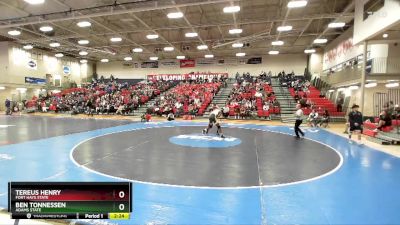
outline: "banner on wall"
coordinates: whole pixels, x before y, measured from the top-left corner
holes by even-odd
[[[37,60],[33,59],[29,59],[27,63],[27,67],[30,69],[35,70],[37,70]]]
[[[159,68],[159,64],[158,61],[149,61],[147,62],[142,62],[141,64],[141,68]]]
[[[195,72],[197,73],[181,74],[155,74],[147,75],[147,79],[150,80],[188,80],[205,79],[211,80],[215,78],[228,77],[228,73],[222,73],[216,72],[218,73],[204,72]]]
[[[248,59],[246,64],[261,64],[262,62],[262,57],[253,57]]]
[[[199,58],[201,59],[197,59],[196,62],[196,63],[198,66],[202,66],[215,65],[216,63],[217,62],[213,59]]]
[[[39,78],[29,77],[25,77],[25,83],[34,84],[45,85],[46,83],[46,79]]]
[[[195,60],[191,59],[187,59],[183,60],[180,60],[180,68],[188,68],[195,67],[196,63]]]
[[[178,64],[177,60],[164,60],[160,62],[160,67],[177,67],[178,65]]]
[[[63,73],[66,75],[70,75],[71,74],[71,70],[70,66],[64,65],[63,68]]]
[[[352,37],[347,39],[341,42],[334,48],[324,53],[323,58],[323,70],[325,70],[332,67],[351,59],[363,53],[363,49],[362,45],[356,46],[354,46]]]

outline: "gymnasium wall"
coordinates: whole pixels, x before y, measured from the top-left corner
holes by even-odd
[[[46,79],[46,74],[51,74],[53,78],[60,77],[62,81],[67,79],[73,81],[79,85],[83,81],[84,81],[93,74],[92,64],[80,64],[78,59],[68,57],[58,58],[54,57],[55,52],[48,52],[36,49],[26,51],[19,45],[9,42],[0,42],[0,86],[5,88],[4,90],[0,90],[0,102],[4,102],[6,98],[19,101],[17,100],[29,99],[38,94],[39,90],[45,87],[45,85],[33,84],[25,83],[25,77],[30,77]],[[34,61],[38,65],[33,68],[28,66],[28,61]],[[64,66],[68,66],[70,69],[70,75],[64,73]],[[21,87],[27,88],[27,91],[22,93],[15,89]]]
[[[234,76],[237,72],[241,73],[245,72],[249,72],[254,75],[258,75],[262,71],[271,71],[274,75],[283,70],[287,72],[293,71],[297,74],[302,75],[307,63],[307,54],[291,54],[286,55],[282,54],[283,55],[264,56],[262,60],[262,64],[248,64],[232,63],[231,60],[229,64],[219,65],[197,65],[193,68],[179,68],[179,60],[171,60],[177,62],[176,65],[170,66],[164,66],[160,65],[160,68],[135,68],[132,66],[123,66],[124,62],[120,61],[105,63],[97,62],[97,74],[106,78],[113,74],[115,77],[123,79],[143,79],[150,74],[177,74],[193,72],[227,72],[230,76]]]
[[[356,0],[355,3],[354,32],[353,40],[355,44],[361,43],[361,42],[370,38],[391,27],[400,21],[400,0],[384,0],[384,6],[364,20],[364,4],[369,0]]]

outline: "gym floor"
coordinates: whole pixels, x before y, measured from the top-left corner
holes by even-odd
[[[134,182],[133,211],[131,221],[109,222],[115,224],[398,224],[400,217],[398,210],[400,206],[400,159],[391,153],[398,154],[395,149],[387,149],[383,152],[379,145],[364,145],[350,144],[346,138],[329,130],[304,127],[306,139],[296,140],[293,136],[293,127],[274,123],[254,124],[250,121],[238,122],[224,122],[223,127],[226,139],[217,138],[214,127],[209,135],[202,135],[201,130],[208,124],[203,121],[188,121],[139,123],[128,120],[114,120],[79,118],[56,118],[44,116],[0,116],[0,207],[7,207],[7,181],[109,181],[128,180]],[[331,130],[339,131],[340,127],[333,125]]]

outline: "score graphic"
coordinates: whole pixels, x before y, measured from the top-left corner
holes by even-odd
[[[9,182],[9,201],[8,210],[11,214],[11,219],[128,219],[132,210],[132,184],[129,182]]]

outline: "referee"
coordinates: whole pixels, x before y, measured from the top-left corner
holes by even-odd
[[[299,132],[303,138],[305,134],[304,133],[300,128],[301,123],[302,125],[303,120],[302,118],[304,114],[303,110],[301,108],[301,104],[297,104],[296,107],[297,111],[295,113],[295,118],[296,118],[294,130],[296,135],[297,140],[298,139],[300,139],[300,137]]]

